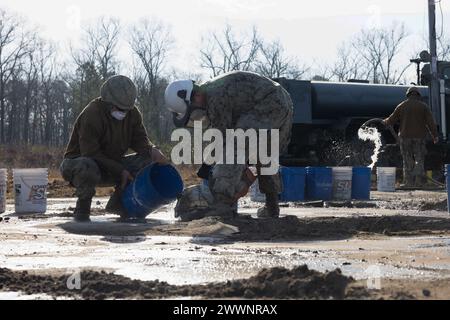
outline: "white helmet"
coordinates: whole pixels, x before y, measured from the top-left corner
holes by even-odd
[[[167,87],[165,91],[165,104],[167,109],[173,112],[182,117],[186,114],[188,106],[190,103],[190,99],[194,86],[194,82],[191,80],[181,80],[170,83]]]

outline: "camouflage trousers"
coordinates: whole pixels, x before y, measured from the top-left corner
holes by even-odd
[[[403,160],[403,169],[404,183],[408,185],[412,185],[416,184],[420,185],[426,182],[426,177],[424,165],[425,160],[425,156],[427,152],[425,141],[424,139],[400,138],[400,148]]]
[[[279,129],[279,154],[286,152],[290,141],[292,124],[293,113],[292,104],[288,95],[285,101],[280,101],[280,97],[278,96],[271,101],[265,101],[266,106],[269,110],[272,106],[273,112],[269,115],[256,113],[241,115],[236,123],[235,128],[239,128],[244,130],[253,129],[259,130],[260,129]],[[216,164],[209,179],[211,192],[216,200],[223,202],[230,202],[245,186],[245,182],[242,178],[248,165],[240,164]],[[279,174],[269,175],[260,175],[260,168],[262,167],[257,165],[258,173],[258,179],[260,191],[265,194],[278,194],[282,192],[281,181]],[[271,140],[270,133],[268,136],[268,150],[270,150]],[[249,149],[245,158],[248,160],[249,156]]]
[[[205,216],[227,216],[234,213],[236,209],[236,200],[248,186],[248,179],[245,173],[248,168],[248,164],[215,164],[212,170],[209,174],[208,187],[198,186],[187,188],[179,199],[175,211],[176,215],[188,220]],[[264,129],[268,130],[277,129],[279,134],[278,146],[280,155],[286,152],[290,141],[293,116],[293,105],[288,93],[283,89],[267,97],[252,109],[252,111],[241,114],[233,114],[233,121],[232,128],[245,130],[252,129]],[[281,180],[279,174],[267,175],[258,174],[260,191],[265,194],[278,195],[282,190]],[[244,163],[248,163],[250,156],[250,148],[246,148],[246,154]],[[268,150],[270,150],[271,137],[269,133],[268,138]],[[216,119],[211,123],[220,123],[220,119]],[[237,153],[235,148],[235,162]],[[255,167],[261,168],[260,164]]]
[[[109,173],[101,169],[94,159],[86,157],[80,157],[72,159],[64,159],[59,167],[64,180],[68,181],[70,185],[76,188],[76,196],[80,199],[91,199],[95,194],[95,186],[118,186],[120,183],[120,178],[115,178]],[[147,156],[134,154],[122,158],[122,164],[134,177],[139,170],[149,165],[153,161]]]

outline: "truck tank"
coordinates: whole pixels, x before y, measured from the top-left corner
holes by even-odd
[[[409,86],[369,84],[357,83],[312,82],[311,83],[311,101],[312,115],[314,119],[325,119],[336,116],[341,117],[384,117],[392,112],[399,103],[405,99],[405,94]],[[428,87],[419,87],[422,96],[425,101],[428,100]]]
[[[342,118],[367,118],[384,117],[390,114],[400,102],[404,100],[406,92],[409,86],[397,85],[389,85],[358,83],[347,83],[331,82],[276,79],[290,94],[294,105],[294,123],[309,124],[325,122],[322,120]],[[418,86],[424,101],[428,102],[428,88],[424,86]]]

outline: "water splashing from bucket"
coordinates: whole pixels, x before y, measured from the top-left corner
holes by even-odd
[[[380,151],[382,143],[381,142],[381,135],[377,128],[371,127],[363,127],[358,130],[358,138],[364,141],[371,141],[373,142],[375,146],[373,154],[371,157],[372,163],[368,166],[372,169],[377,162],[378,160],[378,155]]]

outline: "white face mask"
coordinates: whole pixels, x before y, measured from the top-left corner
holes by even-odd
[[[127,112],[116,111],[112,111],[111,113],[112,117],[120,121],[124,120],[127,114]]]

